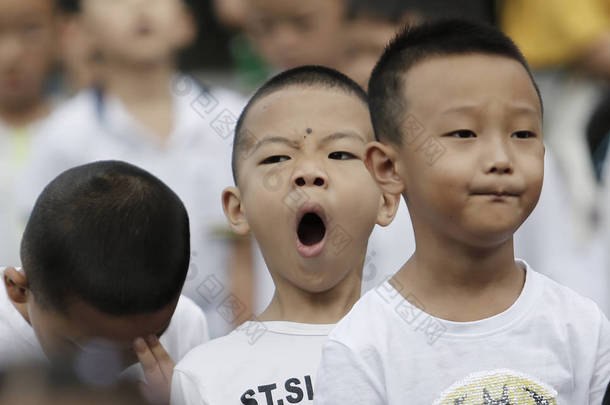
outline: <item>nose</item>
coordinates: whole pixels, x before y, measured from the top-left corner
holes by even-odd
[[[505,142],[500,140],[491,142],[488,148],[483,152],[486,157],[485,164],[485,172],[488,174],[512,174],[514,170],[509,147]]]
[[[513,168],[510,162],[506,160],[499,160],[490,164],[490,165],[487,171],[488,173],[503,174],[512,174],[513,172]]]
[[[316,162],[308,161],[309,162],[304,162],[299,165],[294,172],[292,182],[298,187],[312,186],[317,187],[327,188],[328,184],[328,177],[326,173]]]

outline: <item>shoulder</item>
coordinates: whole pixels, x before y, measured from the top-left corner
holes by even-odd
[[[55,108],[46,121],[44,127],[46,128],[63,125],[86,124],[96,117],[97,106],[95,92],[93,89],[87,89],[81,91]]]
[[[190,110],[193,114],[201,119],[212,121],[217,117],[228,114],[237,118],[247,103],[247,99],[241,94],[232,90],[218,86],[209,86],[191,75],[177,75],[172,84],[172,90],[182,108]]]
[[[540,308],[547,318],[554,319],[556,323],[563,325],[579,335],[584,333],[588,336],[593,337],[592,331],[601,329],[608,321],[597,304],[592,300],[579,294],[571,289],[551,279],[547,276],[530,269],[528,269],[528,277],[534,278],[539,287],[537,290],[539,295],[538,304],[543,308]]]
[[[37,131],[39,135],[37,138],[37,143],[44,143],[46,147],[56,148],[59,146],[72,145],[82,139],[87,139],[90,132],[98,127],[97,122],[95,95],[93,90],[83,90],[57,107],[40,126]]]
[[[183,295],[181,295],[178,301],[172,320],[172,322],[175,322],[184,326],[188,326],[190,324],[196,323],[200,325],[205,325],[207,329],[207,321],[204,313],[202,309],[198,306],[189,298]]]
[[[195,303],[185,296],[181,296],[175,310],[168,328],[161,338],[163,344],[174,360],[178,361],[184,357],[188,352],[199,345],[209,341],[209,333],[207,320],[203,312]]]
[[[572,315],[575,310],[582,315],[591,314],[601,314],[601,311],[595,302],[589,298],[581,295],[567,286],[561,284],[545,275],[530,269],[528,276],[535,277],[538,281],[541,287],[541,293],[545,300],[544,305],[557,312],[562,312],[567,311],[565,315]]]

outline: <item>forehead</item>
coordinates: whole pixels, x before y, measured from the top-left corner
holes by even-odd
[[[535,110],[541,118],[541,105],[532,81],[525,68],[517,61],[508,57],[479,54],[471,54],[428,58],[414,66],[404,75],[404,82],[408,108],[427,113],[436,113],[452,107],[467,106],[487,106],[497,104],[507,108],[511,107]]]
[[[249,0],[251,4],[256,12],[270,16],[278,16],[276,17],[319,13],[328,10],[340,7],[340,0],[310,0],[306,1],[292,0]]]
[[[353,48],[374,47],[379,50],[380,55],[384,48],[392,37],[400,27],[400,24],[396,24],[379,19],[357,18],[347,25],[346,35],[349,41],[348,45]]]
[[[131,344],[135,338],[145,336],[157,334],[165,330],[169,324],[176,306],[176,300],[160,310],[145,314],[118,316],[106,314],[83,302],[79,301],[70,305],[66,315],[57,315],[56,320],[63,325],[64,330],[76,338],[101,338],[119,344]]]
[[[244,129],[259,138],[269,135],[295,136],[302,136],[302,130],[306,128],[312,129],[314,134],[326,134],[336,131],[349,131],[359,133],[367,140],[373,140],[372,126],[367,105],[355,95],[339,89],[310,88],[291,86],[276,91],[258,100],[250,109],[244,123]]]
[[[0,0],[0,21],[10,18],[33,16],[50,15],[54,13],[55,7],[55,0]]]

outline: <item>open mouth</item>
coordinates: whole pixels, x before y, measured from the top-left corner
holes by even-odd
[[[297,231],[297,235],[301,243],[306,246],[312,246],[323,240],[326,232],[326,227],[321,217],[315,213],[310,212],[304,215],[299,223]]]
[[[303,204],[297,216],[296,231],[296,245],[297,251],[303,258],[312,258],[318,256],[323,252],[326,240],[327,227],[326,223],[326,219],[323,208],[317,203],[310,202]]]

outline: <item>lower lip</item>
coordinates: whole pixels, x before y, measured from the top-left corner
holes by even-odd
[[[300,255],[305,258],[312,258],[317,256],[321,254],[324,248],[325,242],[325,237],[319,242],[313,245],[305,245],[297,238],[297,250]]]
[[[500,194],[474,194],[477,196],[487,197],[490,198],[495,201],[502,201],[510,198],[514,198],[518,197],[516,195]]]

